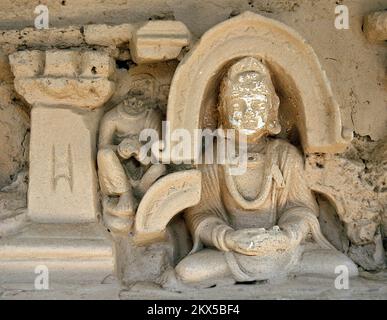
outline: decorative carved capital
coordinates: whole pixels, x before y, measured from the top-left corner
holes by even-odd
[[[59,106],[75,107],[85,109],[94,109],[102,106],[111,96],[114,90],[114,82],[109,80],[114,72],[115,68],[114,61],[107,53],[99,51],[53,50],[43,51],[33,50],[31,51],[22,51],[14,53],[9,57],[12,71],[15,76],[14,82],[16,91],[26,99],[26,101],[32,105]]]

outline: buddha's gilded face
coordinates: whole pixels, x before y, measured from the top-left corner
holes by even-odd
[[[222,124],[225,128],[235,130],[251,139],[258,138],[268,133],[277,134],[280,130],[278,119],[279,98],[276,94],[268,72],[261,62],[253,58],[245,58],[230,68],[236,68],[236,72],[232,70],[228,73],[222,84],[221,93],[220,113]],[[244,63],[248,64],[246,68],[259,64],[259,68],[256,70],[244,70]],[[258,69],[262,68],[262,71]]]

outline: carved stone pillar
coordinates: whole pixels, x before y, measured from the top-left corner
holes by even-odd
[[[10,61],[15,78],[15,89],[32,106],[31,123],[30,174],[28,200],[28,211],[30,219],[35,222],[52,223],[79,223],[96,221],[98,210],[97,185],[95,165],[96,137],[101,107],[112,95],[114,83],[108,80],[114,70],[113,61],[107,54],[96,51],[54,50],[50,51],[21,51],[10,56]]]
[[[98,185],[95,164],[97,130],[103,104],[111,97],[115,84],[109,80],[114,71],[114,60],[105,52],[86,50],[57,50],[39,51],[18,51],[9,57],[14,77],[15,90],[32,106],[31,119],[30,159],[28,201],[28,216],[33,223],[19,234],[0,240],[0,281],[21,281],[33,284],[35,266],[46,265],[50,274],[50,281],[101,281],[107,276],[113,273],[115,264],[113,244],[106,230],[97,223],[99,210]]]

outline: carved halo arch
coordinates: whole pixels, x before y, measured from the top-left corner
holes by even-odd
[[[211,125],[211,119],[217,100],[219,81],[226,68],[232,61],[247,56],[254,56],[264,60],[271,70],[274,84],[281,100],[281,105],[280,109],[287,123],[286,130],[293,123],[297,129],[303,148],[305,152],[339,152],[343,151],[352,138],[352,131],[342,129],[340,110],[332,95],[331,89],[325,73],[322,69],[317,57],[312,48],[302,37],[289,27],[277,21],[250,12],[246,12],[238,16],[217,25],[205,33],[197,44],[184,58],[180,63],[174,75],[169,95],[167,111],[167,119],[170,123],[170,129],[186,128],[194,138],[193,130]],[[171,148],[177,142],[171,141]]]
[[[305,152],[341,152],[352,138],[352,132],[342,129],[339,107],[333,98],[329,83],[312,48],[293,30],[281,23],[250,12],[246,12],[214,27],[203,35],[201,39],[180,62],[172,80],[168,101],[167,114],[171,130],[185,128],[191,133],[191,137],[195,137],[194,129],[216,126],[216,120],[213,116],[217,103],[219,83],[228,65],[237,59],[247,56],[257,57],[265,61],[271,71],[274,84],[281,101],[280,113],[282,112],[284,120],[281,124],[285,131],[291,127],[296,127]],[[176,189],[176,178],[169,175],[159,180],[157,184],[153,185],[141,202],[136,217],[135,229],[138,238],[152,241],[162,234],[169,221],[182,210],[197,203],[198,199],[190,196],[178,206],[165,206],[170,198],[166,190]],[[185,171],[185,180],[197,186],[196,192],[200,191],[201,179],[200,172],[196,170]],[[158,203],[158,207],[169,207],[164,215],[162,209],[150,210],[149,207],[165,192],[163,204]],[[171,148],[178,142],[170,141]],[[180,158],[175,160],[193,160]]]

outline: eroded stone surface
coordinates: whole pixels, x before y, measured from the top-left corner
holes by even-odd
[[[381,231],[385,226],[385,210],[383,206],[384,192],[382,192],[384,177],[383,156],[376,157],[368,156],[374,154],[383,154],[383,142],[377,147],[375,143],[368,151],[364,149],[364,139],[356,138],[352,147],[344,155],[338,156],[309,155],[306,161],[306,170],[311,188],[316,192],[323,194],[335,209],[345,229],[345,236],[351,241],[347,253],[360,265],[366,269],[374,270],[385,267],[385,259]]]
[[[387,139],[383,139],[376,145],[366,165],[366,173],[363,178],[375,189],[372,189],[376,192],[378,199],[382,206],[382,221],[384,229],[384,235],[387,235],[387,170]]]
[[[0,189],[0,238],[5,237],[18,232],[30,222],[27,216],[27,202],[26,195],[28,188],[28,173],[26,170],[18,173],[14,181],[10,185]]]
[[[21,104],[15,101],[15,94],[11,86],[4,83],[0,83],[0,143],[1,147],[0,158],[0,188],[4,187],[12,182],[18,172],[28,166],[29,142],[29,131],[30,127],[28,110]]]
[[[128,44],[131,39],[134,28],[133,24],[122,24],[117,26],[101,25],[89,25],[85,26],[84,30],[84,34],[85,40],[88,44],[92,45],[113,46]]]
[[[364,20],[363,29],[368,40],[371,41],[383,41],[387,40],[387,13],[382,11],[378,12],[375,12],[367,15]]]
[[[150,63],[154,62],[174,59],[178,57],[182,48],[189,45],[190,37],[189,31],[185,25],[178,21],[150,21],[136,29],[130,42],[131,53],[133,60],[137,63]]]

